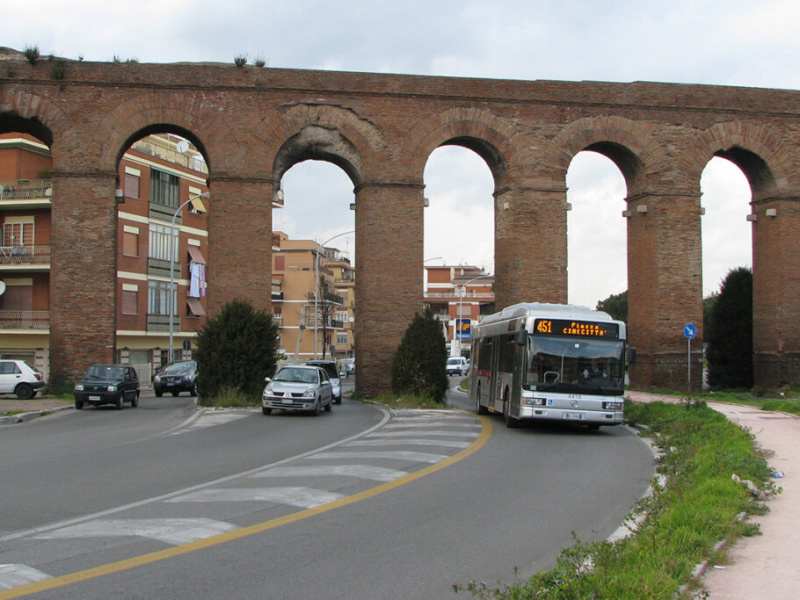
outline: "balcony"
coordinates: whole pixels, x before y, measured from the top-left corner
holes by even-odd
[[[49,266],[51,259],[51,247],[48,245],[38,245],[34,246],[0,246],[0,267],[12,266],[17,267],[22,266],[26,267],[33,266]]]
[[[36,179],[32,180],[22,179],[24,180],[0,181],[0,207],[49,207],[51,203],[52,189],[52,181],[48,179]]]
[[[323,302],[336,304],[340,305],[344,303],[344,298],[338,295],[328,292],[322,292],[321,295],[320,302],[323,303]],[[308,297],[309,301],[313,302],[315,298],[315,292],[309,292]]]
[[[49,310],[0,310],[0,329],[7,330],[11,329],[14,330],[31,329],[36,330],[49,330]]]
[[[315,328],[322,329],[343,329],[345,325],[343,321],[333,319],[330,316],[326,319],[324,315],[320,314],[316,324],[313,312],[309,311],[310,313],[305,315],[304,324],[307,329],[311,329]]]

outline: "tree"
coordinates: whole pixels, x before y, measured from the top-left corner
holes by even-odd
[[[246,301],[236,299],[225,304],[219,313],[209,318],[198,333],[196,357],[198,364],[198,386],[203,396],[214,396],[226,389],[235,389],[247,396],[260,396],[265,378],[274,374],[277,363],[277,350],[279,346],[279,328],[271,315],[262,310],[257,311]]]
[[[709,383],[712,387],[723,388],[751,388],[754,382],[753,373],[753,364],[752,271],[745,266],[729,271],[722,283],[719,294],[711,307],[708,328],[705,338],[708,344],[707,357],[709,365]]]
[[[613,294],[604,300],[598,302],[595,309],[606,312],[613,318],[627,323],[628,318],[628,292],[627,290],[619,294]]]
[[[418,312],[407,329],[394,357],[392,365],[391,384],[393,393],[398,394],[406,393],[431,399],[436,402],[443,402],[449,385],[446,369],[447,355],[446,340],[440,323],[428,307],[422,316]]]

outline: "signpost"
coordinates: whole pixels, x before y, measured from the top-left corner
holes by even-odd
[[[690,323],[686,325],[683,330],[684,335],[687,339],[688,349],[687,366],[688,384],[687,388],[687,392],[691,392],[691,340],[696,336],[697,332],[696,326]]]

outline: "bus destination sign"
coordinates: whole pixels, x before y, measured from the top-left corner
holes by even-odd
[[[618,339],[619,335],[619,325],[615,323],[609,323],[587,322],[557,319],[536,319],[534,326],[534,335],[547,335],[573,337],[606,338]]]

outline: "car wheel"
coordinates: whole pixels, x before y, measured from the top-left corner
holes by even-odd
[[[18,398],[24,400],[31,399],[34,395],[34,391],[33,387],[29,384],[25,383],[21,383],[16,386],[15,393]]]
[[[84,405],[83,401],[77,400],[75,400],[75,409],[78,410],[82,410]]]
[[[196,383],[194,383],[191,388],[190,391],[190,396],[195,397],[199,396],[198,395],[197,387]]]
[[[136,392],[134,396],[131,401],[131,406],[134,408],[138,407],[139,401],[139,392]]]
[[[321,412],[321,399],[318,399],[313,409],[312,408],[312,412],[315,416],[319,416]]]
[[[163,392],[160,390],[156,389],[157,390],[154,390],[156,398],[157,397],[162,397]]]
[[[332,398],[331,401],[327,404],[325,406],[325,411],[328,412],[332,412],[333,400]]]
[[[339,398],[335,399],[335,404],[341,404],[342,402],[342,397],[337,397]]]
[[[272,411],[272,409],[267,407],[262,407],[262,414],[266,416],[270,415]]]
[[[117,410],[121,410],[123,407],[123,395],[121,394],[116,398],[115,405],[115,406]]]

